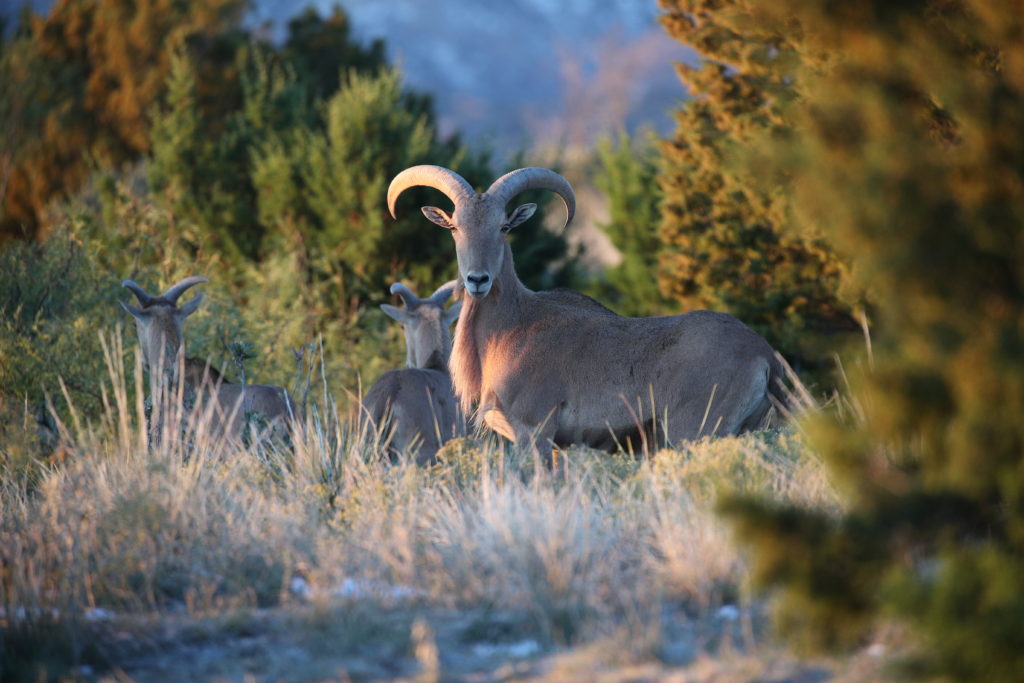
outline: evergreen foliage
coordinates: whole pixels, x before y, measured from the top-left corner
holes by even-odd
[[[733,21],[733,16],[754,3],[750,0],[661,0],[663,24],[670,35],[700,52],[702,62],[698,69],[681,63],[676,70],[692,97],[677,112],[675,137],[663,144],[663,193],[659,282],[662,293],[686,309],[707,308],[730,312],[752,327],[800,368],[821,369],[838,345],[834,335],[856,329],[849,306],[839,295],[843,265],[812,224],[793,230],[789,184],[784,174],[768,174],[763,167],[747,165],[737,158],[744,149],[766,138],[784,138],[794,133],[783,111],[797,94],[792,69],[800,61],[788,33]]]
[[[598,146],[598,170],[594,181],[608,201],[609,219],[600,226],[621,254],[622,262],[608,268],[603,275],[604,282],[598,286],[600,297],[621,314],[631,316],[647,316],[676,312],[677,303],[661,295],[657,278],[660,247],[659,235],[661,191],[658,178],[659,160],[656,138],[650,132],[632,140],[624,130],[614,139],[604,139]]]
[[[15,242],[0,252],[0,419],[14,421],[16,413],[26,408],[34,418],[45,414],[45,399],[48,395],[56,405],[63,405],[61,379],[73,400],[86,412],[93,413],[101,407],[102,399],[98,378],[104,376],[105,368],[97,331],[112,330],[119,283],[104,276],[85,246],[64,232],[41,244]]]
[[[353,40],[348,15],[336,5],[328,17],[322,18],[314,7],[308,7],[288,21],[288,34],[282,50],[283,56],[305,83],[310,93],[317,98],[328,97],[339,88],[339,77],[344,78],[350,70],[362,73],[372,72],[387,63],[383,40],[375,39],[366,47]],[[339,66],[344,69],[339,73]]]
[[[853,264],[850,285],[870,292],[875,304],[874,362],[851,368],[853,411],[819,413],[804,421],[813,443],[848,496],[848,508],[836,518],[750,499],[735,501],[726,508],[756,551],[755,571],[761,583],[781,587],[783,623],[814,647],[863,643],[871,626],[892,617],[914,626],[922,648],[908,671],[955,680],[1018,681],[1024,678],[1024,404],[1024,41],[1024,3],[969,0],[895,3],[780,0],[772,4],[750,3],[734,20],[802,36],[801,98],[786,114],[799,134],[778,139],[774,146],[753,152],[769,173],[792,177],[794,214],[819,227],[839,255]]]
[[[0,208],[0,238],[37,236],[42,228],[42,211],[53,199],[76,191],[98,165],[116,167],[149,150],[148,110],[163,92],[172,50],[190,46],[215,81],[226,80],[219,61],[224,43],[237,34],[245,0],[187,0],[181,3],[164,0],[56,0],[46,17],[24,13],[14,38],[4,46],[2,75],[5,105],[14,115],[3,124],[5,165]]]

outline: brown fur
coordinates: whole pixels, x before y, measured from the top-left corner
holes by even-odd
[[[208,360],[196,358],[185,358],[185,380],[187,384],[193,387],[198,387],[206,383],[214,385],[225,384],[232,384],[219,370],[210,364]]]
[[[241,436],[248,415],[258,414],[266,417],[276,434],[283,436],[287,433],[288,425],[300,416],[299,410],[286,390],[280,387],[269,385],[241,384],[230,381],[206,360],[186,357],[184,364],[185,382],[187,387],[194,392],[200,404],[213,411],[212,422],[215,431],[223,431],[235,438]]]
[[[577,443],[608,449],[642,432],[662,443],[757,429],[767,414],[783,371],[768,343],[732,316],[706,311],[656,318],[626,318],[573,291],[531,292],[516,278],[509,249],[500,275],[486,298],[467,300],[457,332],[451,364],[454,386],[464,406],[479,402],[481,418],[489,424],[494,419],[517,441],[530,436],[562,446]]]
[[[229,382],[205,360],[184,357],[185,345],[182,326],[184,319],[198,308],[201,294],[179,308],[176,302],[178,297],[188,287],[206,279],[190,278],[172,287],[169,295],[150,297],[135,283],[126,280],[125,286],[132,290],[139,299],[142,308],[138,309],[122,304],[135,320],[144,363],[150,372],[151,396],[160,393],[168,380],[172,384],[181,371],[186,388],[198,399],[198,403],[212,411],[211,422],[213,432],[239,437],[245,424],[246,413],[258,413],[266,416],[273,426],[275,433],[285,435],[293,418],[300,416],[288,392],[279,387],[268,385],[237,384]]]
[[[460,323],[456,325],[454,342],[449,363],[449,368],[453,384],[456,388],[463,412],[468,415],[472,412],[473,405],[479,402],[482,389],[483,377],[481,359],[482,355],[478,349],[476,316],[479,309],[472,299],[466,298],[460,316]]]
[[[388,442],[388,450],[393,458],[402,452],[416,451],[418,464],[427,464],[433,461],[439,448],[449,439],[465,434],[464,422],[447,372],[431,369],[406,368],[387,372],[378,379],[364,398],[368,416]]]
[[[378,379],[364,397],[363,408],[374,429],[387,440],[389,452],[393,457],[402,452],[417,451],[417,462],[424,464],[433,461],[439,448],[448,440],[465,433],[465,421],[459,408],[448,372],[448,360],[452,345],[449,326],[459,313],[459,303],[446,311],[444,305],[455,284],[449,282],[428,299],[419,299],[406,288],[402,288],[406,306],[403,310],[384,305],[385,313],[403,323],[407,344],[407,368],[387,372]]]
[[[432,206],[421,209],[428,219],[452,232],[461,281],[467,296],[449,364],[455,389],[466,411],[476,402],[479,419],[515,443],[550,452],[551,445],[581,444],[608,449],[625,438],[672,443],[708,435],[732,434],[761,426],[780,392],[781,365],[767,342],[730,315],[706,311],[656,318],[624,318],[579,293],[569,291],[531,292],[517,278],[506,233],[529,218],[537,207],[526,203],[506,213],[506,203],[527,189],[546,189],[561,195],[570,221],[576,205],[572,189],[563,177],[547,169],[518,169],[498,179],[485,193],[472,193],[467,183],[450,170],[432,166],[416,166],[397,175],[388,190],[388,204],[393,216],[398,196],[410,186],[427,185],[444,191],[455,205],[451,214]]]

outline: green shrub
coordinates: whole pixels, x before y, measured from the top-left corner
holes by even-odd
[[[107,374],[97,332],[117,329],[119,317],[117,304],[118,284],[102,272],[82,242],[62,230],[41,244],[15,242],[0,251],[0,397],[10,416],[25,404],[33,415],[45,407],[45,397],[50,396],[56,405],[63,404],[60,377],[71,398],[87,412],[95,414],[103,403],[99,380]]]
[[[660,208],[662,197],[658,173],[660,160],[654,136],[650,133],[638,140],[621,131],[616,139],[604,139],[598,146],[598,170],[594,181],[608,200],[609,220],[600,226],[621,254],[621,262],[606,269],[602,276],[603,282],[595,293],[606,303],[621,314],[631,316],[647,316],[676,312],[677,303],[663,296],[659,288],[658,279]]]

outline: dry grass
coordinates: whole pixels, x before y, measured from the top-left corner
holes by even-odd
[[[119,349],[108,349],[109,383],[104,389],[106,409],[99,420],[89,425],[72,411],[72,424],[59,426],[69,456],[62,464],[48,466],[35,488],[13,476],[0,483],[0,535],[4,637],[0,659],[8,672],[105,661],[82,644],[99,609],[127,618],[222,618],[239,610],[335,608],[430,610],[477,616],[459,628],[460,638],[527,639],[545,650],[613,640],[626,661],[646,661],[662,652],[666,609],[705,619],[724,604],[744,604],[745,566],[713,508],[722,491],[743,490],[829,508],[838,505],[817,462],[803,450],[798,434],[776,432],[695,443],[642,460],[576,449],[567,452],[564,477],[534,473],[532,460],[481,434],[446,445],[438,465],[425,470],[406,460],[391,465],[362,425],[339,418],[327,390],[286,444],[260,438],[232,444],[211,434],[201,406],[185,411],[177,398],[153,400],[152,414],[164,414],[162,435],[150,440],[142,398],[129,395]],[[403,647],[427,653],[428,645],[407,645],[425,632],[423,625],[404,631]],[[382,637],[371,628],[368,640]]]

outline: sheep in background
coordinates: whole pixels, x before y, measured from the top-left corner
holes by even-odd
[[[202,300],[201,293],[180,307],[176,303],[184,292],[194,285],[210,281],[204,277],[192,276],[178,282],[161,295],[154,297],[133,281],[127,279],[121,284],[135,294],[141,308],[120,301],[122,307],[134,317],[144,364],[150,373],[151,396],[168,395],[177,384],[178,372],[183,372],[184,385],[196,395],[199,404],[213,411],[210,422],[213,434],[224,434],[236,438],[241,436],[247,414],[254,413],[265,415],[278,435],[286,433],[288,424],[298,415],[297,408],[285,388],[269,385],[236,384],[228,381],[206,361],[185,356],[183,325],[185,319],[197,310]]]
[[[393,284],[390,291],[404,299],[405,309],[385,304],[381,307],[387,315],[402,324],[406,338],[407,368],[385,372],[372,386],[363,400],[363,409],[377,431],[388,438],[388,450],[393,455],[402,452],[415,452],[418,464],[427,464],[433,461],[439,448],[448,440],[465,433],[465,422],[454,393],[448,370],[448,362],[452,347],[449,327],[458,317],[462,302],[458,302],[445,311],[445,304],[457,285],[453,281],[442,286],[428,298],[420,299],[409,288],[399,283]]]

